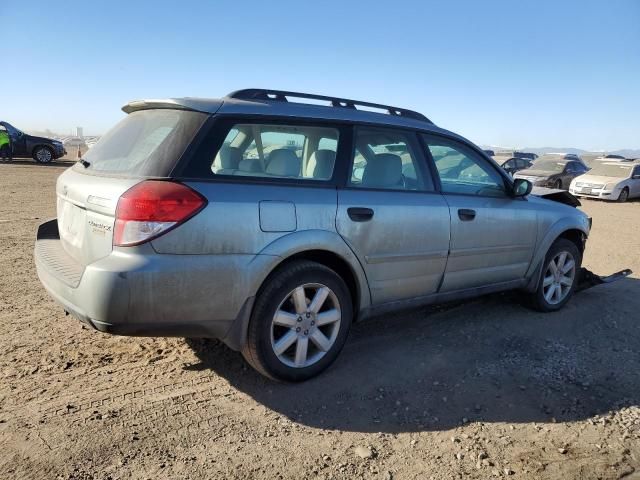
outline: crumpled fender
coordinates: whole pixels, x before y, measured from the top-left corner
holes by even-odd
[[[561,203],[571,206],[576,207],[581,206],[581,203],[577,197],[567,191],[559,189],[554,189],[543,187],[533,187],[531,194],[536,196]]]
[[[542,270],[540,267],[545,257],[547,252],[555,240],[565,232],[571,230],[580,230],[585,236],[588,236],[590,228],[588,216],[573,216],[569,217],[564,217],[551,226],[539,244],[526,275],[531,280],[527,286],[527,290],[533,291],[536,287]]]

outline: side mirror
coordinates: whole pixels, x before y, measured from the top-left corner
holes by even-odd
[[[531,182],[525,179],[518,178],[515,179],[513,184],[512,193],[513,197],[523,197],[530,194],[533,186]]]
[[[632,179],[640,179],[640,174],[636,174],[632,176]]]

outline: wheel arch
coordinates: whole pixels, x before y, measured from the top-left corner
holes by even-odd
[[[335,271],[346,283],[352,297],[354,320],[358,318],[359,313],[371,305],[371,299],[369,287],[364,271],[356,256],[337,233],[321,230],[310,230],[301,232],[295,232],[284,236],[271,243],[255,257],[263,262],[267,259],[272,259],[259,267],[260,273],[254,276],[253,283],[251,289],[252,295],[245,303],[238,317],[223,341],[234,350],[240,350],[246,341],[247,330],[253,308],[253,303],[263,287],[276,272],[285,265],[296,260],[307,260],[319,263]]]
[[[574,219],[569,218],[565,218],[559,221],[550,228],[537,249],[526,276],[530,279],[525,290],[530,291],[534,291],[537,287],[540,276],[542,273],[542,264],[549,249],[554,242],[561,238],[567,239],[576,245],[581,255],[583,255],[589,230],[588,221],[585,216],[585,224],[581,224]]]
[[[356,256],[344,241],[337,233],[323,230],[307,230],[289,234],[279,238],[262,250],[261,255],[272,255],[275,259],[269,267],[268,272],[260,278],[259,287],[263,284],[274,271],[285,263],[297,259],[305,259],[322,264],[336,271],[346,282],[354,299],[354,315],[364,308],[368,307],[371,302],[369,287],[364,270]]]

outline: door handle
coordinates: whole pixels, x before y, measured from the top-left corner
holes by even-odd
[[[469,221],[474,220],[474,219],[476,215],[476,211],[472,209],[459,209],[458,211],[458,215],[461,221]]]
[[[369,208],[359,207],[351,207],[347,209],[348,216],[351,220],[355,222],[362,222],[371,220],[374,214],[373,210]]]

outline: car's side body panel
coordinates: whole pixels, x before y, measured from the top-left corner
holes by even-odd
[[[537,236],[536,225],[537,216],[536,209],[526,200],[507,197],[500,198],[464,195],[445,194],[451,213],[451,246],[441,291],[446,292],[503,282],[523,279],[528,268],[535,248]],[[475,218],[468,220],[460,217],[459,212],[471,208],[475,213]]]
[[[438,290],[446,264],[449,245],[449,209],[441,195],[419,192],[351,189],[340,190],[336,229],[357,255],[367,274],[373,303],[377,304],[431,294]],[[353,221],[348,213],[351,208],[370,208],[374,216],[368,221]]]

